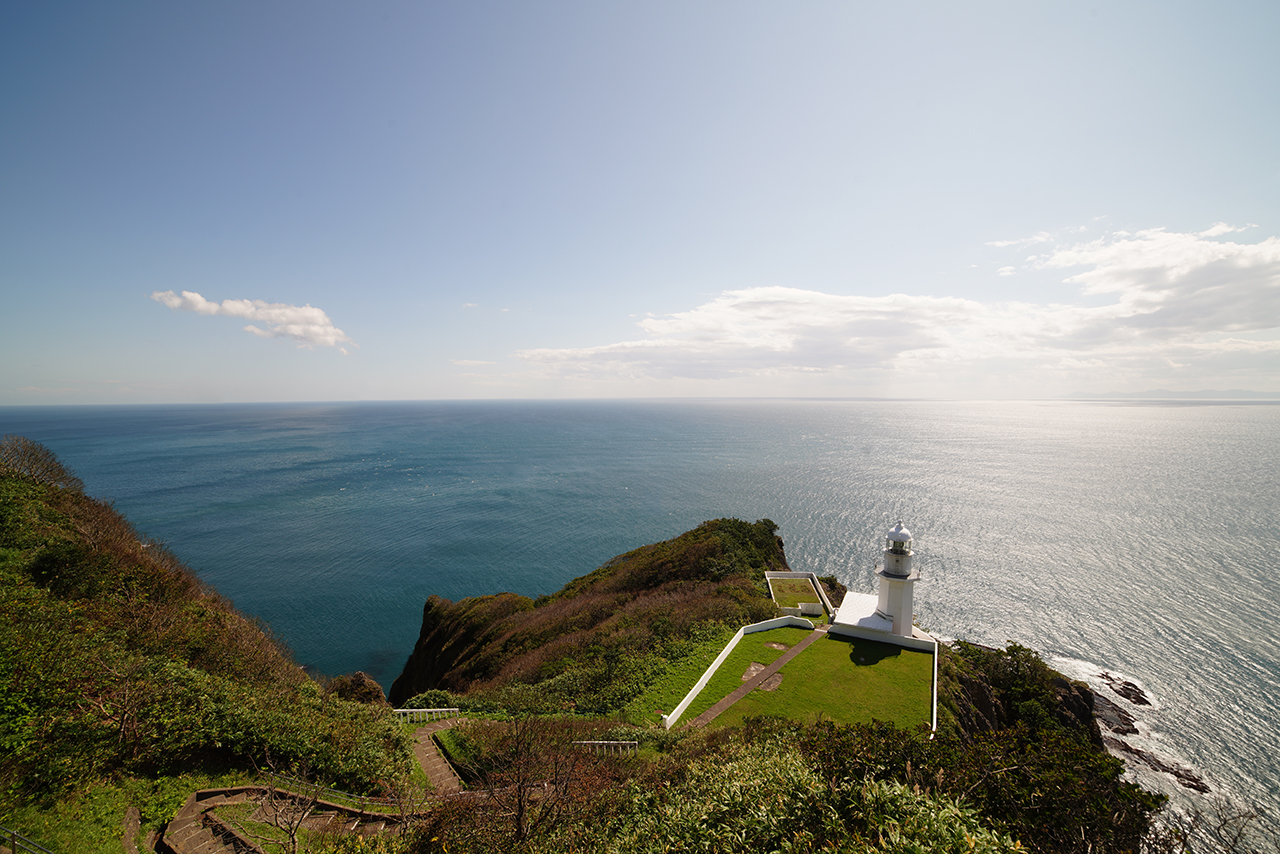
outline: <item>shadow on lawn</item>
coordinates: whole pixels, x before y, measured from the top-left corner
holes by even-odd
[[[844,639],[828,637],[828,641],[849,645],[849,660],[856,666],[871,666],[887,659],[898,657],[903,650],[895,645],[860,639]]]

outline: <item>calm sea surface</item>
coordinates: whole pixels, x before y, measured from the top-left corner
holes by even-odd
[[[919,624],[943,636],[1001,645],[1010,638],[1038,650],[1058,668],[1095,683],[1102,668],[1143,685],[1156,706],[1138,711],[1143,733],[1134,742],[1203,773],[1216,791],[1272,808],[1280,803],[1280,642],[1280,406],[1273,403],[888,402],[878,401],[455,402],[350,404],[0,408],[0,430],[43,442],[84,479],[88,493],[111,501],[144,533],[160,540],[244,611],[266,620],[305,664],[330,675],[362,669],[389,686],[416,641],[423,600],[433,592],[452,599],[507,590],[532,595],[550,592],[618,554],[723,516],[776,521],[793,568],[840,576],[852,589],[874,592],[873,567],[884,532],[900,518],[913,532],[923,580],[915,590]]]

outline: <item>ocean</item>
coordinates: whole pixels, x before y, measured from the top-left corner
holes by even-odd
[[[41,441],[85,481],[87,493],[113,502],[143,533],[161,541],[241,609],[267,622],[306,666],[329,676],[361,669],[389,687],[416,641],[423,601],[432,593],[453,599],[508,590],[532,596],[551,592],[616,555],[723,516],[776,521],[792,568],[839,576],[852,590],[874,592],[874,564],[887,529],[900,519],[915,535],[918,624],[940,636],[996,645],[1015,640],[1104,692],[1103,670],[1139,684],[1154,705],[1134,708],[1142,732],[1128,741],[1203,775],[1215,794],[1273,809],[1280,803],[1280,641],[1280,402],[1064,401],[663,400],[659,401],[527,401],[56,407],[0,407],[0,432]],[[1189,796],[1164,775],[1138,773],[1143,783],[1178,796]]]

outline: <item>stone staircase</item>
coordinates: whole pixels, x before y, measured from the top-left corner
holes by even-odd
[[[217,807],[229,804],[259,801],[270,792],[260,785],[195,791],[169,823],[155,850],[161,854],[264,854],[262,848],[212,812]],[[312,831],[333,830],[336,824],[345,832],[368,836],[379,833],[398,820],[397,816],[369,812],[322,800],[313,801],[300,795],[277,789],[273,794],[278,798],[293,798],[310,810],[302,826]],[[268,820],[260,808],[254,815],[255,820]]]
[[[264,854],[262,848],[212,812],[217,806],[261,800],[269,791],[263,786],[239,786],[219,789],[202,790],[192,793],[167,826],[163,835],[155,844],[157,854]],[[379,833],[399,820],[398,816],[365,811],[320,799],[315,801],[302,826],[309,830],[318,831],[341,829],[345,832],[368,836]],[[436,719],[417,730],[414,737],[414,753],[426,773],[437,796],[460,795],[462,784],[456,773],[438,749],[432,737],[437,732],[463,722],[464,718]],[[313,801],[277,788],[276,796]],[[254,820],[263,819],[258,811]]]
[[[441,730],[451,728],[456,725],[465,722],[466,718],[450,718],[431,722],[415,731],[414,738],[414,753],[437,794],[444,795],[453,794],[462,791],[462,784],[453,768],[441,754],[432,736]]]

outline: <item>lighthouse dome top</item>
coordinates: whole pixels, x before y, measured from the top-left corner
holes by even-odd
[[[887,533],[887,539],[894,542],[908,542],[913,539],[910,531],[904,527],[902,521],[898,521],[896,525]]]

